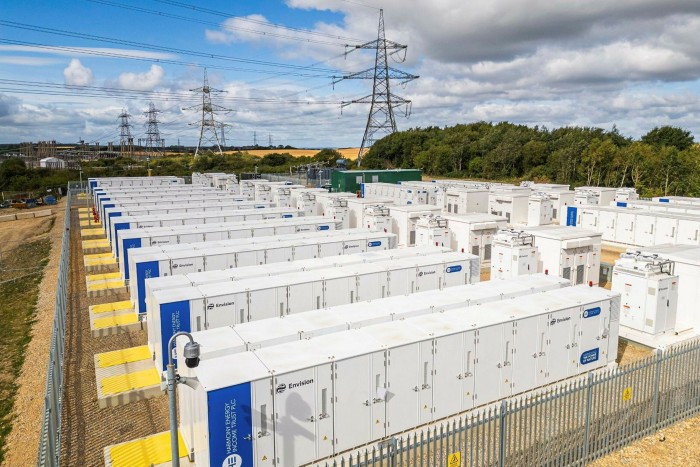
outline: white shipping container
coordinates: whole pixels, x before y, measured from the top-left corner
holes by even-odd
[[[416,247],[439,246],[451,247],[451,233],[448,227],[447,220],[440,216],[428,215],[430,216],[421,216],[416,222]]]
[[[491,265],[490,280],[503,279],[509,279],[524,275],[528,275],[537,273],[538,267],[538,251],[534,244],[534,240],[533,236],[522,231],[506,230],[499,230],[493,239],[493,255]]]
[[[419,204],[415,205],[393,205],[388,207],[389,214],[391,221],[390,231],[398,236],[398,246],[412,246],[416,245],[416,224],[421,217],[440,214],[441,210],[439,207],[425,204]]]
[[[503,217],[490,214],[468,214],[464,215],[442,215],[447,220],[447,224],[451,234],[451,247],[456,251],[469,252],[480,257],[482,264],[486,264],[491,261],[492,251],[492,240],[497,231],[507,227],[507,220]]]
[[[542,225],[548,225],[552,224],[553,216],[553,209],[554,205],[552,200],[548,194],[538,192],[531,195],[528,200],[528,212],[527,225],[530,227]]]
[[[530,194],[529,188],[526,192],[515,190],[502,191],[499,187],[499,191],[493,191],[489,193],[489,207],[488,212],[494,215],[505,217],[508,224],[526,225],[528,220],[528,202]]]
[[[224,465],[231,458],[241,465],[302,465],[409,429],[561,379],[613,363],[617,350],[616,315],[619,311],[619,296],[600,289],[586,288],[565,295],[556,290],[535,295],[526,305],[497,303],[481,305],[480,309],[453,310],[431,319],[419,317],[393,323],[375,325],[203,361],[192,372],[200,383],[195,388],[183,387],[180,391],[181,426],[188,450],[202,467]],[[231,438],[248,442],[226,443]],[[230,423],[232,417],[239,421],[234,428]]]
[[[364,219],[365,220],[363,225],[357,226],[360,228],[366,228],[372,231],[387,232],[392,232],[392,219],[389,215],[389,208],[383,205],[370,205],[365,207]]]
[[[607,206],[615,200],[617,189],[608,187],[599,187],[583,186],[575,188],[575,195],[574,203],[580,205],[587,204],[603,206]]]
[[[479,281],[478,258],[467,254],[450,253],[436,256],[417,257],[384,263],[374,263],[289,274],[268,278],[263,282],[258,279],[239,280],[179,289],[177,295],[171,290],[162,290],[153,293],[152,301],[153,305],[147,314],[149,348],[153,351],[156,368],[165,370],[166,344],[176,330],[197,331],[275,317],[282,317],[298,313],[346,304],[462,285]]]
[[[450,188],[445,191],[444,197],[445,201],[443,208],[446,213],[457,214],[484,213],[488,213],[489,197],[489,192],[487,189],[465,188]]]
[[[365,214],[365,207],[373,205],[391,205],[395,204],[393,199],[385,197],[374,197],[370,198],[346,198],[349,218],[349,228],[357,228],[366,225]]]

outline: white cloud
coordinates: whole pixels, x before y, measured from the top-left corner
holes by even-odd
[[[152,65],[148,71],[140,73],[135,73],[129,72],[120,74],[117,80],[117,83],[120,88],[126,89],[141,90],[145,91],[152,90],[161,83],[165,73],[162,67],[158,65]]]
[[[77,47],[69,46],[47,46],[5,45],[0,45],[0,51],[17,52],[26,52],[64,56],[82,57],[89,56],[127,56],[137,58],[160,60],[175,59],[177,55],[169,53],[155,52],[131,49],[110,48]]]
[[[60,63],[57,59],[38,57],[24,56],[8,55],[0,56],[0,63],[13,65],[30,66],[45,66]]]
[[[86,67],[81,64],[80,60],[76,59],[72,59],[67,68],[63,70],[65,84],[79,86],[87,86],[92,84],[93,80],[93,74],[91,69]]]

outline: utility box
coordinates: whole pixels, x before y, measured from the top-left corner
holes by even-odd
[[[346,198],[347,204],[349,224],[349,228],[362,228],[366,226],[365,215],[365,209],[367,206],[378,205],[394,205],[394,199],[386,197],[373,197],[371,198]]]
[[[328,216],[343,222],[343,228],[345,229],[349,228],[350,220],[347,201],[350,199],[356,199],[354,195],[347,193],[316,193],[315,196],[317,215]]]
[[[503,217],[490,214],[477,214],[455,215],[444,214],[443,218],[447,220],[447,224],[450,231],[451,240],[450,245],[453,250],[470,253],[480,257],[482,264],[490,262],[492,254],[492,240],[497,231],[507,227],[507,220]]]
[[[359,228],[366,228],[373,231],[386,232],[392,232],[392,220],[388,206],[380,205],[370,205],[365,207],[364,222]]]
[[[493,239],[491,270],[490,280],[503,279],[510,279],[518,276],[538,273],[537,272],[538,249],[534,245],[534,240],[533,236],[522,231],[512,230],[501,230],[496,233]]]
[[[678,289],[679,277],[673,274],[674,262],[661,259],[656,255],[649,256],[638,252],[621,254],[620,259],[616,260],[613,270],[612,290],[621,294],[621,308],[620,325],[650,334],[655,335],[673,331],[675,327],[678,301]]]
[[[486,189],[450,188],[446,190],[444,195],[445,199],[444,209],[446,213],[457,214],[480,213],[487,213],[488,209],[489,191]]]
[[[528,214],[527,225],[531,227],[543,225],[548,225],[552,224],[553,216],[553,203],[551,197],[545,193],[538,192],[533,194],[529,197],[528,204]]]
[[[700,328],[700,286],[700,248],[696,246],[684,245],[661,245],[645,248],[641,250],[644,255],[657,257],[674,263],[674,273],[678,278],[678,303],[674,331],[679,334],[692,329],[697,333]]]
[[[442,246],[450,247],[451,244],[450,231],[447,225],[447,220],[440,216],[426,215],[428,216],[421,216],[416,222],[415,230],[416,232],[416,247],[422,247],[435,246],[444,247]]]
[[[639,196],[635,188],[631,187],[621,187],[616,190],[614,201],[617,202],[625,202],[638,200]]]
[[[508,224],[526,225],[528,220],[528,205],[530,194],[530,190],[525,191],[513,190],[502,190],[502,187],[499,187],[499,191],[493,191],[489,193],[489,205],[488,212],[494,215],[505,217]]]
[[[373,197],[389,197],[394,199],[396,205],[428,204],[428,195],[426,190],[410,186],[406,186],[402,184],[384,183],[363,183],[361,186],[361,196],[370,198]]]
[[[348,192],[356,194],[361,191],[361,185],[364,183],[370,183],[383,182],[396,184],[405,181],[420,181],[422,178],[422,171],[415,169],[397,169],[393,170],[359,170],[337,171],[332,172],[331,179],[332,188],[334,192]]]
[[[534,236],[534,244],[538,249],[538,272],[553,274],[571,280],[572,285],[585,284],[598,285],[600,270],[601,244],[601,234],[595,231],[572,227],[552,225],[527,228],[523,231]]]
[[[574,203],[578,205],[592,205],[607,206],[615,200],[617,189],[608,187],[597,187],[583,186],[575,189]]]
[[[441,211],[440,207],[424,204],[418,205],[401,205],[389,206],[389,215],[391,218],[391,232],[397,235],[399,246],[412,246],[416,245],[416,225],[419,219],[428,215],[438,215]]]

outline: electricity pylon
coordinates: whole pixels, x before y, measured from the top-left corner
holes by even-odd
[[[118,117],[120,120],[119,129],[120,127],[120,156],[125,157],[130,157],[134,155],[133,140],[130,129],[133,126],[129,123],[129,119],[131,116],[126,109],[122,109],[121,113]]]
[[[204,73],[204,82],[202,87],[190,90],[194,92],[202,93],[202,102],[201,107],[202,117],[199,122],[192,123],[189,125],[196,125],[200,127],[200,135],[197,147],[195,153],[196,158],[200,150],[206,147],[217,147],[219,154],[223,154],[221,146],[222,142],[219,137],[218,129],[221,129],[222,139],[224,132],[224,127],[229,125],[219,122],[213,117],[216,112],[227,113],[231,110],[220,106],[212,104],[211,95],[213,94],[218,95],[226,91],[214,89],[209,87],[207,73],[205,68]],[[200,109],[199,105],[183,109],[188,110]]]
[[[158,127],[159,122],[157,116],[160,111],[155,106],[152,102],[149,105],[149,110],[143,113],[147,116],[146,129],[146,138],[139,138],[139,145],[143,142],[147,150],[147,155],[153,155],[164,148],[164,140],[160,135]]]
[[[407,46],[386,39],[383,12],[380,8],[378,39],[362,44],[353,46],[345,45],[353,50],[366,49],[376,49],[374,68],[346,75],[334,80],[333,85],[345,79],[373,79],[373,90],[372,94],[356,100],[341,102],[341,108],[349,105],[358,103],[371,104],[364,135],[358,155],[358,166],[360,165],[362,156],[365,149],[371,147],[376,139],[374,135],[378,132],[392,133],[397,131],[394,113],[395,108],[405,105],[405,114],[407,118],[410,114],[410,105],[411,101],[392,93],[390,89],[390,79],[400,80],[402,85],[420,77],[388,66],[388,57],[403,51],[403,57],[395,61],[404,62]]]

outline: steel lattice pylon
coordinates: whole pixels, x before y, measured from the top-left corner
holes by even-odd
[[[120,127],[120,155],[123,157],[129,156],[133,156],[134,151],[133,146],[133,138],[130,129],[133,126],[129,123],[129,119],[131,116],[126,109],[122,109],[121,113],[118,117],[120,120],[119,129]]]
[[[197,157],[201,148],[208,147],[217,147],[219,154],[223,154],[222,147],[222,142],[225,146],[224,133],[224,128],[229,125],[216,121],[213,115],[218,112],[227,113],[231,110],[220,106],[212,104],[211,95],[225,92],[215,89],[209,87],[207,73],[205,68],[203,87],[190,90],[202,94],[202,101],[201,108],[202,116],[199,122],[189,124],[200,126],[200,136],[195,153],[195,157]],[[200,109],[200,106],[192,106],[183,110],[189,110]],[[218,133],[219,128],[221,131],[221,140]]]
[[[143,113],[147,116],[147,121],[145,125],[146,129],[146,138],[139,138],[139,145],[143,144],[147,148],[147,152],[149,155],[153,155],[164,148],[164,139],[161,138],[158,126],[159,120],[158,122],[157,114],[161,111],[155,108],[155,104],[151,102],[149,105],[149,110]]]
[[[374,68],[343,76],[334,80],[334,84],[346,79],[373,79],[373,90],[372,94],[356,100],[342,102],[341,107],[357,103],[367,103],[371,104],[363,140],[358,155],[358,166],[360,165],[362,156],[365,149],[371,147],[375,141],[375,134],[382,131],[388,134],[397,131],[394,113],[394,109],[402,105],[406,105],[406,117],[410,114],[410,101],[391,92],[390,83],[391,79],[401,80],[402,85],[419,77],[388,66],[388,56],[403,51],[404,55],[400,61],[404,61],[407,46],[386,39],[383,13],[380,9],[378,36],[376,40],[359,45],[349,46],[352,50],[365,49],[376,49],[375,64]]]

